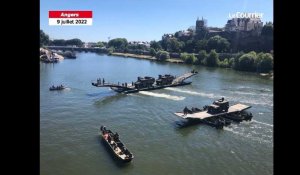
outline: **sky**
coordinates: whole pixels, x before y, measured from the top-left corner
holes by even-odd
[[[273,0],[40,0],[40,29],[49,35],[50,39],[69,39],[78,38],[85,42],[89,42],[108,41],[108,37],[112,38],[125,38],[129,41],[144,41],[161,40],[162,35],[166,33],[174,33],[180,30],[185,30],[195,25],[197,18],[203,18],[207,20],[207,26],[212,27],[224,27],[229,18],[229,14],[233,14],[237,12],[252,12],[263,13],[262,21],[265,23],[269,21],[273,22]],[[49,26],[48,15],[48,11],[53,11],[56,10],[89,10],[93,11],[93,26]]]

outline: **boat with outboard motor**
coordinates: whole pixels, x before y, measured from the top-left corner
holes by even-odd
[[[126,147],[121,141],[117,132],[115,133],[114,134],[111,130],[107,130],[105,126],[101,126],[100,129],[100,134],[103,139],[103,140],[116,157],[123,162],[130,162],[134,157],[133,155]]]
[[[49,89],[51,91],[58,90],[62,90],[66,88],[66,87],[62,85],[58,86],[56,86],[52,85]]]

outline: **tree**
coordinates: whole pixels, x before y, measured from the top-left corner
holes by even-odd
[[[183,47],[184,43],[183,45],[183,42],[180,42],[176,39],[178,38],[171,38],[170,41],[170,51],[173,52],[180,52]]]
[[[171,42],[170,38],[168,38],[161,41],[162,50],[163,48],[164,50],[169,52],[170,50],[171,52]]]
[[[271,23],[267,23],[267,24],[263,26],[261,34],[261,44],[262,42],[261,48],[263,51],[267,51],[268,52],[272,50],[273,50],[273,24]]]
[[[65,45],[74,46],[74,45],[78,47],[82,47],[83,43],[80,39],[76,38],[68,40],[65,41]]]
[[[123,38],[117,38],[110,40],[108,43],[108,47],[113,47],[118,50],[123,52],[128,45],[127,39]]]
[[[256,64],[257,68],[257,71],[260,72],[266,73],[271,71],[273,68],[273,56],[269,53],[259,53],[257,56]]]
[[[195,45],[195,51],[206,50],[207,46],[207,43],[208,41],[204,39],[202,40],[198,40]]]
[[[97,41],[96,47],[101,47],[99,48],[104,47],[105,47],[104,43],[100,41],[98,43]]]
[[[218,65],[219,62],[218,55],[215,50],[211,50],[208,56],[205,60],[204,62],[206,66],[214,67]]]
[[[196,64],[204,64],[204,60],[207,58],[207,54],[205,50],[202,50],[198,53],[197,60]]]
[[[58,46],[65,46],[66,45],[66,41],[63,39],[56,39],[51,42],[53,44],[51,45]]]
[[[219,66],[225,68],[226,68],[230,67],[229,62],[229,61],[226,57],[224,60],[219,62]]]
[[[156,49],[154,50],[157,51],[162,49],[161,43],[160,45],[160,42],[157,42],[154,40],[150,42],[150,48]]]
[[[170,58],[170,56],[168,52],[166,51],[158,51],[156,55],[156,58],[160,61],[165,61],[165,60]]]
[[[194,51],[195,45],[195,41],[191,39],[192,40],[188,40],[185,44],[184,51],[189,53],[193,53]]]
[[[255,71],[256,69],[255,63],[256,61],[256,52],[252,51],[248,53],[241,56],[238,60],[238,64],[236,68],[239,70],[246,71]]]
[[[218,35],[212,37],[208,40],[207,45],[208,50],[210,50],[214,49],[218,52],[224,52],[228,51],[230,44],[227,39],[224,38]]]
[[[229,67],[233,68],[234,64],[234,58],[233,57],[229,59],[228,64]]]
[[[150,48],[150,54],[151,56],[155,56],[156,54],[156,52],[154,48]]]
[[[197,58],[193,55],[195,54],[182,53],[181,52],[180,57],[184,62],[188,64],[192,64],[196,62],[197,60]]]
[[[49,36],[42,31],[44,30],[40,30],[40,46],[49,45],[50,39],[49,41]]]
[[[273,37],[273,24],[271,23],[266,23],[263,27],[261,33],[262,36],[266,36]]]

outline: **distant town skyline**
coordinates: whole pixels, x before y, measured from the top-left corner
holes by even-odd
[[[209,0],[162,0],[158,1],[144,0],[113,0],[107,1],[101,0],[97,1],[71,0],[40,0],[40,29],[49,35],[50,39],[69,39],[78,38],[85,42],[90,42],[107,41],[116,38],[125,38],[129,41],[142,41],[161,40],[162,35],[166,33],[175,33],[176,31],[185,30],[192,26],[195,26],[197,18],[203,18],[207,20],[207,26],[212,27],[224,27],[229,18],[229,14],[233,14],[238,12],[245,13],[263,13],[262,22],[273,22],[273,0],[217,0],[213,1]],[[48,12],[54,10],[93,10],[93,26],[49,26],[48,21]]]

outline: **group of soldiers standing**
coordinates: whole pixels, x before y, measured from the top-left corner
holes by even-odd
[[[97,84],[100,85],[101,85],[101,78],[98,78],[97,80]],[[104,86],[105,81],[103,77],[102,83]]]

